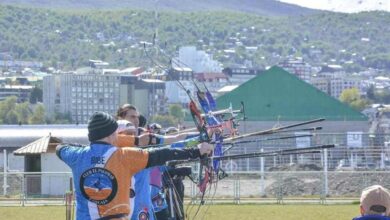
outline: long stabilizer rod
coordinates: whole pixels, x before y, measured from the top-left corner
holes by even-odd
[[[322,145],[318,146],[315,146],[303,148],[296,148],[281,150],[266,152],[258,152],[250,153],[235,155],[216,156],[209,158],[211,159],[216,160],[220,160],[241,159],[246,158],[261,157],[265,157],[282,155],[297,154],[304,152],[316,150],[319,150],[333,148],[336,146],[334,145]]]
[[[231,146],[227,148],[222,152],[224,153],[228,151],[232,148],[237,144],[249,143],[260,142],[266,141],[279,140],[291,139],[296,138],[311,137],[315,136],[312,134],[305,134],[303,135],[287,136],[271,138],[267,138],[261,139],[251,140],[236,142],[227,143],[224,145],[231,145]]]
[[[193,162],[198,162],[201,160],[221,160],[242,159],[260,157],[280,156],[281,155],[291,155],[307,153],[316,153],[320,151],[318,150],[333,148],[336,146],[332,144],[333,145],[323,145],[315,146],[300,148],[292,148],[273,151],[265,152],[258,152],[242,154],[231,155],[217,156],[208,157],[201,159],[183,160],[179,160],[169,161],[168,164],[169,166],[188,163]]]
[[[312,120],[294,124],[286,125],[288,126],[283,126],[265,130],[241,135],[225,139],[224,142],[227,142],[236,140],[248,137],[254,136],[271,134],[276,133],[283,130],[299,126],[310,124],[323,121],[325,120],[324,118],[320,118],[318,119]]]

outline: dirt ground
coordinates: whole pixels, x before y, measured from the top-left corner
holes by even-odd
[[[384,172],[361,171],[357,172],[347,171],[328,171],[327,175],[328,185],[326,194],[325,191],[325,174],[322,168],[311,165],[295,165],[291,166],[286,166],[272,169],[272,172],[265,172],[263,181],[260,174],[252,175],[230,175],[226,178],[218,181],[216,189],[214,185],[211,189],[211,193],[215,193],[215,198],[231,198],[237,196],[238,190],[240,197],[246,198],[257,198],[264,197],[268,198],[289,197],[298,197],[319,198],[326,195],[329,198],[333,197],[337,198],[344,197],[359,197],[362,190],[368,186],[378,184],[390,188],[390,173]],[[189,197],[193,193],[197,192],[196,186],[187,179],[185,181],[185,194]]]

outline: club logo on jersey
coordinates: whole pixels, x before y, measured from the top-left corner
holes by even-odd
[[[147,214],[145,211],[141,211],[138,216],[138,219],[141,220],[149,220],[148,212]]]
[[[82,195],[90,201],[99,205],[104,205],[112,201],[116,194],[118,189],[117,181],[114,175],[108,170],[103,168],[96,167],[87,170],[83,172],[80,178],[80,188]]]

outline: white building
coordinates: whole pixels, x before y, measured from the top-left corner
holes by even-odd
[[[360,78],[356,76],[352,76],[344,71],[341,66],[335,65],[329,65],[327,66],[323,66],[320,72],[317,73],[315,77],[314,76],[310,79],[309,83],[324,92],[337,99],[338,99],[343,91],[347,89],[356,88],[358,89],[361,95],[364,94],[365,88],[366,86],[364,81]]]
[[[172,104],[177,103],[184,104],[189,103],[189,98],[186,92],[179,85],[177,81],[166,81],[166,84],[165,95],[167,98],[167,102]],[[182,81],[180,81],[183,86],[188,90],[192,92],[196,92],[196,89],[193,82],[191,81],[185,80]],[[194,97],[195,97],[195,93],[190,94]]]
[[[360,94],[362,94],[363,89],[361,80],[348,78],[334,77],[336,78],[331,78],[329,81],[329,94],[333,97],[338,99],[343,91],[347,89],[356,88],[359,90]]]
[[[81,75],[69,74],[64,74],[56,76],[52,75],[43,78],[43,101],[46,111],[49,113],[59,112],[65,114],[70,114],[73,122],[80,123],[86,123],[91,115],[96,111],[103,111],[114,114],[120,104],[120,91],[120,76],[116,75],[108,75],[86,74]]]
[[[165,86],[164,82],[152,82],[141,80],[134,76],[123,76],[115,74],[102,75],[98,74],[64,74],[56,76],[52,75],[44,77],[43,84],[43,102],[47,112],[51,114],[58,112],[65,114],[70,114],[73,122],[78,123],[86,123],[91,115],[96,111],[104,111],[114,115],[119,106],[128,103],[134,104],[143,115],[150,116],[153,114],[166,112],[164,92]],[[150,109],[150,106],[155,106],[157,109]],[[163,108],[163,112],[159,111]],[[150,104],[158,103],[154,105]]]
[[[7,186],[0,185],[5,192],[13,192],[17,191],[23,193],[27,196],[40,194],[56,196],[63,196],[66,192],[70,190],[70,168],[56,156],[55,151],[56,146],[60,143],[77,143],[86,145],[89,144],[87,126],[83,125],[6,125],[0,127],[0,171],[6,165],[5,170],[9,173],[6,178]],[[15,175],[23,175],[24,179],[24,190],[18,188],[18,183],[14,186],[10,183],[14,182]],[[42,174],[14,174],[11,172],[42,172]],[[6,157],[4,154],[6,151]]]
[[[359,90],[360,94],[364,94],[364,84],[363,84],[361,79],[336,76],[331,77],[331,76],[326,77],[322,76],[323,77],[313,77],[310,81],[310,83],[318,89],[337,99],[339,99],[340,96],[343,91],[347,89],[356,88]]]
[[[192,69],[195,73],[204,72],[220,72],[222,71],[221,64],[217,61],[213,60],[213,59],[212,55],[208,54],[204,51],[200,50],[196,50],[196,47],[192,46],[189,46],[185,47],[181,47],[179,50],[179,55],[178,57],[173,59],[172,63],[173,63],[174,67],[188,67]]]

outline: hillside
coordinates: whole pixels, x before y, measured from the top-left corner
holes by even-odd
[[[279,0],[282,2],[294,4],[304,7],[321,10],[325,10],[339,12],[349,13],[353,13],[365,11],[385,11],[390,12],[390,1],[378,0],[329,0],[325,1],[301,0]]]
[[[369,67],[383,69],[390,69],[390,28],[388,24],[390,13],[376,12],[353,14],[345,14],[326,12],[318,14],[285,18],[281,17],[273,18],[248,14],[229,12],[160,12],[156,21],[154,12],[137,10],[54,10],[0,6],[0,53],[13,57],[8,59],[41,61],[50,66],[73,69],[86,64],[89,59],[100,59],[111,63],[113,67],[135,65],[151,65],[150,61],[146,55],[142,41],[152,42],[155,29],[158,26],[158,45],[172,56],[180,46],[193,45],[208,52],[225,65],[242,64],[246,60],[260,67],[273,65],[289,56],[300,56],[312,64],[330,63],[343,65],[350,70],[361,70]],[[159,55],[160,61],[168,64],[168,60]],[[147,51],[156,51],[150,46],[146,46]],[[247,47],[254,49],[247,52]]]
[[[50,8],[73,9],[102,9],[106,10],[119,9],[130,9],[153,10],[157,9],[163,11],[193,12],[200,11],[228,11],[243,12],[269,16],[281,16],[304,15],[316,12],[316,10],[309,9],[294,5],[280,2],[273,0],[191,0],[111,0],[79,0],[81,1],[67,0],[54,1],[52,0],[2,0],[0,4],[8,4],[30,6],[39,8],[41,7]]]

